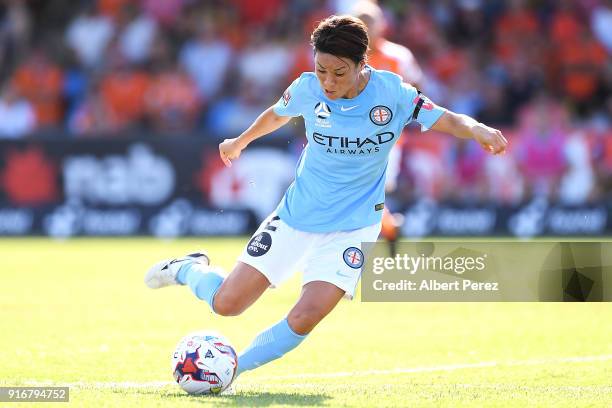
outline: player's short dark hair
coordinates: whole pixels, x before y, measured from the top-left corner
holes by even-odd
[[[357,64],[366,59],[369,41],[366,25],[359,19],[355,17],[346,15],[340,16],[333,15],[320,22],[311,35],[311,44],[315,52],[321,52],[331,54],[340,57],[349,58]]]

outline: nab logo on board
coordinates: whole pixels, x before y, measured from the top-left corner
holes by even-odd
[[[63,167],[64,184],[65,194],[68,199],[80,200],[87,203],[96,204],[109,204],[113,205],[132,204],[155,205],[165,202],[173,193],[175,186],[175,171],[171,162],[167,158],[156,154],[147,144],[133,144],[125,154],[107,155],[103,157],[97,157],[91,154],[83,155],[72,155],[65,160]]]

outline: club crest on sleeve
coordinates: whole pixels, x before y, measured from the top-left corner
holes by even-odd
[[[286,107],[288,104],[291,98],[291,94],[288,88],[283,94],[282,96],[283,104]]]
[[[371,121],[375,124],[379,126],[383,126],[389,123],[393,116],[392,111],[388,107],[381,105],[377,105],[371,109],[369,116],[370,116]]]
[[[357,269],[361,268],[364,262],[364,257],[363,252],[359,249],[355,247],[349,247],[344,251],[343,256],[344,261],[350,268]]]
[[[258,257],[264,255],[268,252],[270,248],[272,243],[272,239],[270,234],[266,232],[261,232],[252,238],[249,242],[247,246],[247,253],[254,257]]]

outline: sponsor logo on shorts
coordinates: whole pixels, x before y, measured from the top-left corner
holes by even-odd
[[[261,232],[252,238],[248,244],[247,249],[248,254],[254,257],[258,257],[264,255],[268,252],[270,248],[272,243],[272,239],[269,233],[265,232]]]
[[[363,252],[359,249],[355,247],[349,247],[344,251],[343,256],[344,261],[350,268],[357,269],[361,268],[364,262],[364,257]]]

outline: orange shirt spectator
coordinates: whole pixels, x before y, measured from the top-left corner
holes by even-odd
[[[568,95],[579,101],[585,101],[594,95],[598,87],[600,75],[607,60],[607,56],[606,51],[601,44],[594,40],[589,33],[585,30],[582,35],[570,41],[562,43],[559,52],[559,60],[561,71],[561,86]]]
[[[537,36],[538,32],[538,22],[536,16],[531,10],[525,9],[515,9],[503,15],[497,24],[496,29],[496,53],[499,58],[506,63],[513,59],[516,55],[532,37]]]
[[[312,48],[309,46],[305,47],[298,44],[298,45],[293,46],[293,63],[290,70],[288,74],[289,82],[298,77],[304,72],[309,72],[314,70],[314,58]]]
[[[260,25],[269,23],[282,12],[284,5],[282,0],[232,0],[231,3],[238,8],[244,23],[248,25]]]
[[[108,17],[112,18],[113,20],[117,20],[123,6],[130,3],[130,0],[98,0],[98,10],[103,14]]]
[[[574,12],[562,10],[558,12],[553,16],[550,28],[550,34],[553,44],[557,44],[572,40],[578,37],[582,30],[582,26]]]
[[[430,62],[430,66],[438,78],[445,82],[453,81],[468,65],[467,57],[464,52],[459,49],[453,48],[447,46],[441,47],[434,54]]]
[[[62,118],[63,110],[61,95],[63,83],[63,74],[59,67],[52,62],[42,52],[33,52],[23,65],[18,68],[13,79],[15,87],[21,95],[33,104],[38,125],[42,127],[58,125]]]
[[[303,17],[301,28],[301,35],[291,40],[289,46],[293,54],[293,63],[287,77],[291,80],[298,77],[304,72],[314,71],[314,57],[312,48],[308,43],[312,30],[319,22],[327,17],[327,11],[321,8],[317,8],[312,11]]]
[[[190,79],[186,74],[175,70],[169,70],[156,76],[153,80],[145,97],[145,107],[152,120],[154,127],[159,130],[164,131],[185,131],[192,130],[195,125],[200,106],[200,102],[195,84]]]
[[[382,9],[375,2],[365,1],[360,1],[354,7],[352,11],[355,16],[359,18],[366,24],[370,41],[370,51],[368,54],[368,63],[376,69],[391,71],[401,76],[405,82],[412,84],[416,87],[419,88],[423,79],[423,73],[412,52],[405,46],[391,42],[385,38],[385,32],[387,29],[387,22]]]
[[[144,72],[122,69],[110,73],[102,80],[101,87],[101,92],[103,100],[110,108],[117,117],[119,122],[126,126],[134,122],[141,120],[144,112],[144,98],[150,83],[150,77]]]
[[[418,87],[422,82],[423,78],[423,74],[411,51],[403,46],[389,41],[383,38],[378,38],[372,51],[368,56],[368,63],[377,69],[387,70],[395,73],[401,76],[405,81]]]
[[[85,99],[72,115],[68,121],[68,129],[73,133],[80,136],[97,136],[115,133],[119,130],[121,126],[116,115],[104,102],[95,88],[88,92]]]

